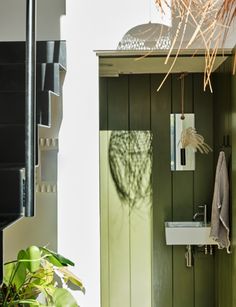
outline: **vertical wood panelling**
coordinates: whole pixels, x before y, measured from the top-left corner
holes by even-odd
[[[150,130],[150,75],[130,75],[129,80],[129,84],[130,106],[130,130]]]
[[[224,143],[224,137],[228,135],[230,140],[232,139],[231,132],[234,128],[234,121],[231,127],[231,102],[232,98],[231,93],[231,77],[232,79],[231,70],[231,59],[229,58],[220,68],[215,75],[214,82],[214,135],[214,157],[215,167],[217,162],[219,151],[223,149],[225,151],[228,162],[229,174],[231,170],[231,162],[230,155],[233,161],[234,157],[231,152],[230,147],[226,148],[221,148]],[[234,289],[232,287],[232,279],[235,274],[233,263],[233,254],[228,255],[225,250],[221,251],[217,250],[216,253],[216,296],[217,306],[234,307],[233,298]],[[232,215],[231,214],[234,211],[230,211],[230,220]],[[235,189],[231,189],[233,193]],[[231,196],[232,199],[231,204],[234,200]]]
[[[225,134],[229,132],[228,129],[229,122],[228,119],[228,114],[230,95],[230,91],[229,84],[227,84],[230,80],[230,76],[225,73],[225,64],[219,68],[221,69],[215,74],[214,83],[214,154],[215,164],[216,166],[218,156],[217,154],[220,150],[224,142],[223,138]]]
[[[217,158],[216,152],[220,151],[220,146],[223,145],[223,139],[225,128],[224,117],[225,111],[225,105],[222,101],[223,96],[222,85],[224,82],[223,71],[218,71],[214,77],[214,120],[213,124],[214,134],[214,173],[216,168]],[[222,289],[220,276],[221,268],[221,257],[220,253],[216,249],[215,258],[215,296],[216,306],[220,306],[221,298]]]
[[[193,267],[189,268],[186,267],[185,254],[185,246],[174,246],[173,251],[173,307],[194,306],[194,284]],[[181,172],[173,174],[173,207],[175,207],[174,212],[178,214],[174,215],[173,213],[173,220],[188,220],[192,217],[192,213],[189,207],[192,208],[193,192],[193,178],[191,172]],[[185,210],[183,210],[183,204],[185,204]],[[178,206],[180,207],[178,212]]]
[[[117,193],[114,182],[109,171],[108,186],[109,218],[109,268],[110,294],[109,292],[110,303],[109,307],[119,307],[123,305],[130,306],[130,250],[129,239],[130,235],[129,220],[129,208],[122,203]],[[129,124],[129,115],[128,76],[122,76],[118,78],[108,78],[108,130],[128,130]]]
[[[100,242],[101,272],[101,307],[109,307],[110,303],[110,286],[109,253],[109,214],[108,191],[108,177],[109,173],[107,161],[108,157],[108,151],[103,149],[108,148],[108,132],[102,133],[101,130],[108,130],[108,115],[107,110],[108,106],[107,99],[107,84],[108,82],[106,78],[99,78],[99,121],[100,125],[99,146],[99,164],[100,186],[99,185],[100,193]]]
[[[152,237],[152,218],[151,211],[152,213],[150,199],[146,200],[143,200],[141,205],[132,209],[130,213],[130,268],[131,290],[131,307],[136,307],[151,306],[151,300],[152,296],[151,273],[152,270],[151,265]],[[131,75],[129,78],[129,102],[130,110],[129,114],[130,124],[130,130],[150,130],[150,86],[149,75]]]
[[[172,172],[173,182],[172,181],[173,189],[173,220],[192,220],[193,214],[193,171],[176,171]],[[181,81],[178,79],[179,75],[173,74],[172,77],[172,113],[181,113]],[[192,75],[187,75],[184,79],[184,113],[193,113],[194,109],[193,105],[192,90]]]
[[[163,75],[151,75],[151,121],[153,136],[153,280],[153,301],[152,306],[155,307],[172,307],[172,247],[165,244],[165,229],[164,225],[165,221],[172,220],[172,206],[171,183],[170,158],[170,124],[171,102],[171,77],[169,77],[159,92],[156,91],[163,78]]]
[[[203,92],[203,76],[200,74],[195,74],[193,80],[193,93],[195,116],[195,125],[197,132],[203,136],[206,143],[213,149],[213,96],[209,91]],[[194,181],[195,185],[194,196],[194,209],[195,213],[198,209],[198,205],[207,204],[208,214],[208,221],[211,217],[211,206],[213,191],[213,186],[214,172],[213,168],[214,164],[213,157],[214,152],[210,152],[207,154],[202,154],[198,151],[195,156],[196,158],[196,168],[194,174]]]
[[[108,158],[108,151],[103,149],[108,148],[108,132],[102,131],[104,132],[100,132],[100,205],[101,203],[100,210],[100,234],[101,266],[102,270],[101,271],[101,307],[110,307],[110,301],[109,297],[110,292],[109,267],[109,214],[108,191],[108,178],[109,173],[107,160]]]
[[[215,307],[214,294],[214,285],[215,281],[214,270],[214,256],[204,255],[203,249],[196,248],[196,252],[194,258],[195,284],[195,306],[208,307]],[[204,136],[205,142],[213,148],[213,96],[209,91],[203,92],[203,77],[200,73],[193,76],[193,94],[195,117],[195,125],[197,132]],[[202,154],[198,152],[196,155],[196,168],[194,172],[194,210],[195,212],[199,211],[198,206],[206,204],[208,209],[208,221],[210,221],[211,215],[211,206],[213,191],[213,153],[211,152],[207,154]]]
[[[181,87],[180,74],[172,74],[172,113],[181,113]],[[184,113],[193,113],[194,110],[192,92],[192,74],[188,74],[188,75],[184,77]]]
[[[232,257],[232,290],[233,288],[232,295],[232,307],[236,305],[236,290],[235,292],[236,286],[236,187],[236,134],[236,75],[232,76],[231,84],[232,98],[231,96],[232,102],[232,116],[231,120],[232,130],[232,180],[231,184],[232,190],[232,219],[231,223],[232,227],[231,239]]]
[[[134,209],[130,212],[121,202],[117,194],[108,166],[101,171],[101,237],[101,247],[102,283],[102,296],[106,296],[102,301],[102,307],[218,307],[214,302],[214,257],[209,255],[205,256],[196,248],[194,268],[187,268],[185,261],[185,246],[167,246],[165,242],[165,231],[164,222],[169,220],[191,220],[198,204],[211,203],[213,181],[213,154],[206,155],[196,154],[196,171],[170,171],[170,113],[181,113],[180,80],[176,74],[169,77],[159,92],[155,91],[162,80],[164,75],[137,75],[121,76],[117,78],[104,78],[100,83],[100,130],[152,130],[153,136],[153,168],[152,172],[153,199],[152,216],[145,217],[145,213]],[[202,92],[202,78],[198,76],[189,74],[185,79],[185,113],[195,112],[196,130],[205,137],[207,143],[212,144],[212,96]],[[108,146],[108,139],[104,138],[102,142]],[[225,307],[234,307],[226,305],[218,305]]]
[[[118,195],[112,178],[110,175],[108,180],[109,198],[109,266],[110,274],[109,278],[110,284],[110,291],[109,295],[110,299],[110,303],[109,307],[130,306],[131,299],[130,294],[131,287],[130,282],[130,243],[129,239],[130,235],[129,220],[129,208],[122,203]]]
[[[215,307],[217,306],[215,302],[214,293],[215,284],[214,281],[215,276],[214,271],[214,255],[210,256],[209,254],[205,256],[204,251],[203,253],[204,248],[198,249],[200,248],[196,247],[194,257],[194,270],[195,278],[194,282],[195,292],[194,298],[195,296],[195,307]]]
[[[100,130],[108,130],[108,113],[107,92],[107,85],[108,81],[107,78],[99,78],[99,116]]]
[[[173,307],[181,307],[185,306],[192,307],[194,306],[194,274],[193,267],[187,269],[184,256],[185,254],[185,246],[174,246],[173,249]],[[192,220],[193,214],[193,171],[177,171],[172,173],[172,185],[173,207],[173,220]],[[180,76],[174,74],[172,77],[172,113],[181,113],[181,81],[177,78]],[[193,113],[192,88],[192,75],[187,75],[184,80],[184,113]]]
[[[121,77],[109,78],[108,79],[107,89],[108,91],[107,97],[108,105],[107,110],[108,108],[108,130],[128,130],[129,128],[129,124],[128,111],[129,107],[128,102],[128,76],[119,76]]]
[[[227,255],[225,250],[218,250],[217,253],[217,258],[218,260],[216,264],[218,268],[218,274],[217,279],[218,277],[218,306],[221,307],[221,306],[228,307],[234,307],[234,305],[232,305],[232,275],[231,256]]]

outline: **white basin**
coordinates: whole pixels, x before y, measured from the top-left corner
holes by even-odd
[[[172,222],[165,222],[165,226],[168,227],[203,227],[204,225],[204,223],[200,221],[174,221],[176,222],[170,221]]]
[[[210,225],[204,226],[204,222],[193,222],[178,221],[176,222],[165,222],[165,226],[166,244],[169,245],[217,245],[217,243],[211,238],[210,237]]]

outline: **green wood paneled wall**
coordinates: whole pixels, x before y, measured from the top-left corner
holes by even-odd
[[[100,130],[152,130],[153,136],[153,216],[152,269],[152,307],[216,307],[215,297],[215,256],[205,255],[202,248],[196,248],[194,254],[194,267],[186,268],[184,255],[186,246],[177,246],[173,247],[165,245],[165,235],[164,222],[168,220],[191,220],[199,204],[208,204],[209,219],[213,188],[214,167],[213,154],[203,155],[196,153],[196,171],[171,172],[170,167],[170,113],[180,113],[180,82],[177,75],[173,74],[169,77],[160,91],[156,90],[164,75],[152,74],[154,75],[128,75],[112,78],[100,78]],[[185,86],[185,112],[195,112],[195,125],[198,132],[204,136],[207,143],[213,147],[213,96],[207,92],[203,92],[203,80],[201,74],[190,74],[186,77]],[[108,245],[102,246],[106,240],[107,232],[105,231],[101,234],[102,248],[106,249]],[[102,276],[107,273],[106,268],[102,267]],[[106,286],[112,297],[109,281]],[[105,189],[109,186],[101,184],[101,189]],[[104,205],[104,200],[101,198],[101,209]],[[110,306],[104,302],[102,307]],[[103,169],[101,175],[108,171]],[[128,284],[127,291],[131,291]],[[110,261],[108,258],[101,261]],[[121,307],[130,307],[122,304]]]
[[[231,115],[232,135],[232,163],[231,167],[232,171],[231,183],[232,197],[231,195],[232,203],[232,215],[231,213],[232,219],[231,223],[232,227],[231,237],[232,259],[231,266],[232,272],[231,270],[232,278],[232,288],[230,289],[232,292],[232,307],[236,305],[236,116],[235,118],[236,112],[236,75],[229,74],[231,75],[231,91],[232,111]]]
[[[106,104],[103,108],[107,113],[103,122],[106,126],[105,131],[101,131],[100,137],[101,195],[101,262],[102,270],[101,274],[102,282],[102,307],[136,307],[151,306],[152,292],[151,280],[152,272],[152,211],[150,201],[147,203],[142,199],[142,205],[138,208],[131,208],[118,197],[116,189],[109,170],[108,157],[108,149],[111,130],[150,130],[150,103],[143,106],[143,101],[150,101],[149,76],[145,75],[137,76],[131,80],[127,77],[116,79],[109,79],[108,82],[101,82],[101,88],[108,90],[99,91]],[[137,90],[133,89],[137,86]],[[100,118],[104,118],[102,114]]]
[[[217,251],[216,254],[215,270],[216,278],[216,307],[236,307],[236,250],[236,202],[236,124],[236,120],[235,116],[236,112],[236,76],[232,74],[233,62],[232,58],[228,58],[226,62],[222,65],[214,75],[214,138],[214,145],[215,151],[214,159],[216,164],[218,156],[217,155],[222,148],[225,151],[228,162],[231,190],[230,216],[231,222],[231,249],[232,253],[229,255],[224,251]]]

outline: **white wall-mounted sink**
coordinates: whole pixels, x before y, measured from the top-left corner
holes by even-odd
[[[166,242],[167,245],[216,245],[217,243],[211,238],[210,237],[210,225],[205,226],[203,222],[187,221],[178,221],[176,222],[165,222],[165,226]]]

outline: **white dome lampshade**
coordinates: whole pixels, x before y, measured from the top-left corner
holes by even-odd
[[[139,25],[132,28],[125,34],[121,40],[118,45],[117,50],[147,50],[147,51],[164,49],[169,49],[171,45],[172,38],[171,31],[171,27],[162,24],[154,23],[149,22],[149,23]]]

